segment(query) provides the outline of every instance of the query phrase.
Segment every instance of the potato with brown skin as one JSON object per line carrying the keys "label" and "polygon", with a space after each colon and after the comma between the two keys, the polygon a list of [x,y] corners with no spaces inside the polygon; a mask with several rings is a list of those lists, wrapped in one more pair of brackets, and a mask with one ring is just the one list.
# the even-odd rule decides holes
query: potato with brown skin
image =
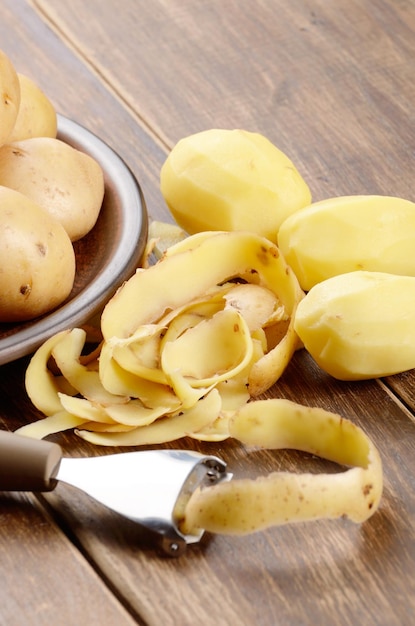
{"label": "potato with brown skin", "polygon": [[8,142],[18,141],[32,137],[51,137],[56,138],[57,134],[57,116],[55,108],[51,102],[35,81],[28,77],[18,73],[18,77],[20,85],[20,105],[16,121]]}
{"label": "potato with brown skin", "polygon": [[45,137],[34,137],[4,145],[0,149],[0,185],[19,191],[43,208],[56,220],[62,224],[72,241],[76,241],[88,233],[96,223],[102,204],[104,193],[104,177],[100,165],[90,156],[55,138]]}
{"label": "potato with brown skin", "polygon": [[32,319],[52,310],[64,301],[71,291],[73,286],[75,273],[75,257],[72,244],[64,228],[41,208],[21,193],[4,187],[0,187],[0,322],[18,322]]}
{"label": "potato with brown skin", "polygon": [[0,146],[8,141],[16,121],[20,104],[20,85],[17,73],[12,63],[6,54],[0,50]]}

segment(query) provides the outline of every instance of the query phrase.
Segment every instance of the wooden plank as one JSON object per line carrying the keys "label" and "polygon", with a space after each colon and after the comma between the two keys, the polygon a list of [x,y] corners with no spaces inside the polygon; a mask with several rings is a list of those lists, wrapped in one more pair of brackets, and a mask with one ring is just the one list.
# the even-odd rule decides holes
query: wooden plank
{"label": "wooden plank", "polygon": [[87,561],[38,505],[33,497],[25,494],[10,494],[0,493],[0,549],[2,556],[0,564],[1,593],[0,624],[10,626],[21,626],[29,623],[36,626],[94,624],[111,626],[115,623],[127,626],[137,623],[118,601]]}
{"label": "wooden plank", "polygon": [[343,0],[336,2],[297,0],[286,2],[275,0],[240,2],[236,0],[213,0],[195,3],[124,0],[122,12],[112,3],[74,1],[69,5],[62,0],[35,0],[34,4],[53,28],[63,36],[132,111],[170,147],[183,136],[210,127],[240,127],[262,132],[290,155],[310,184],[315,199],[350,193],[385,193],[413,198],[412,175],[414,128],[413,102],[415,98],[414,36],[415,8],[412,2],[389,2],[385,0]]}
{"label": "wooden plank", "polygon": [[390,388],[392,392],[399,396],[402,400],[410,409],[412,413],[415,413],[415,374],[414,369],[399,375],[392,376],[385,379],[385,384]]}

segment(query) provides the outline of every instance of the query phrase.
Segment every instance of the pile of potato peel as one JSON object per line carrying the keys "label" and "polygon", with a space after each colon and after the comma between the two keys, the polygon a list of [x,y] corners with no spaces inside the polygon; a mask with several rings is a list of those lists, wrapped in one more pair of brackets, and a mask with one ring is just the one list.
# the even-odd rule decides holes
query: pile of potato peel
{"label": "pile of potato peel", "polygon": [[[252,233],[238,232],[210,232],[188,238],[170,248],[160,261],[147,269],[141,269],[121,287],[105,307],[101,317],[102,344],[90,360],[84,354],[85,331],[76,328],[51,338],[34,355],[26,375],[26,386],[33,403],[47,416],[66,411],[70,425],[70,417],[85,418],[86,428],[81,434],[95,443],[114,445],[135,445],[164,442],[169,439],[160,426],[160,418],[179,424],[191,409],[193,422],[170,435],[175,439],[188,435],[204,440],[221,440],[228,436],[227,420],[237,408],[270,387],[282,373],[299,343],[292,329],[293,313],[303,294],[295,277],[273,243]],[[195,412],[208,404],[208,398],[218,396],[211,415],[205,414],[202,427],[196,427]],[[51,356],[60,376],[54,377],[48,366]],[[74,390],[64,395],[59,386],[63,380]],[[216,260],[214,264],[208,262],[214,252]],[[157,441],[154,434],[155,428],[160,429]],[[191,279],[196,269],[198,281]]]}

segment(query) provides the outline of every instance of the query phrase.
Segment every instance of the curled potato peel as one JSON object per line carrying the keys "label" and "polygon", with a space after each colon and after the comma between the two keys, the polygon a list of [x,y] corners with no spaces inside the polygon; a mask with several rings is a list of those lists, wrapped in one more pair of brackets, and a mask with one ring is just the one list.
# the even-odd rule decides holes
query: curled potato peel
{"label": "curled potato peel", "polygon": [[[181,335],[174,341],[167,342],[162,353],[162,367],[169,377],[174,372],[180,372],[191,387],[196,388],[204,387],[206,388],[235,376],[250,362],[253,352],[252,340],[246,323],[241,315],[237,311],[228,309],[217,313],[208,320],[204,320]],[[194,350],[196,345],[199,350]]]}
{"label": "curled potato peel", "polygon": [[180,401],[175,394],[173,390],[164,384],[140,377],[120,366],[114,358],[107,343],[102,346],[100,357],[100,377],[104,387],[110,392],[115,395],[126,396],[133,398],[140,398],[145,406],[154,407],[161,404],[170,406],[175,409],[179,407]]}
{"label": "curled potato peel", "polygon": [[88,422],[83,418],[71,414],[64,410],[62,410],[51,415],[44,419],[31,423],[19,428],[16,432],[21,435],[31,437],[37,439],[41,439],[49,435],[76,428]]}
{"label": "curled potato peel", "polygon": [[316,408],[310,408],[282,399],[255,401],[242,407],[230,421],[230,434],[245,444],[277,449],[282,448],[293,448],[309,452],[352,467],[336,474],[298,474],[290,472],[277,472],[255,479],[237,479],[195,491],[186,507],[185,516],[181,525],[183,532],[194,532],[196,528],[202,528],[211,532],[229,534],[245,534],[292,522],[310,521],[324,518],[333,519],[345,516],[358,524],[366,520],[378,509],[383,487],[382,466],[380,456],[369,438],[355,425],[336,414]]}
{"label": "curled potato peel", "polygon": [[86,334],[84,330],[76,328],[63,335],[60,341],[56,343],[52,351],[52,355],[54,358],[57,366],[69,383],[80,393],[88,399],[101,404],[111,404],[128,401],[128,397],[117,396],[107,391],[103,386],[98,371],[89,368],[81,363],[81,355],[85,342]]}
{"label": "curled potato peel", "polygon": [[[292,319],[297,305],[304,295],[295,276],[279,252],[278,248],[265,238],[248,232],[210,232],[196,234],[171,247],[160,262],[144,271],[139,271],[121,287],[104,309],[100,323],[105,340],[128,338],[143,325],[158,322],[166,312],[175,310],[203,297],[218,285],[237,278],[264,287],[277,297],[283,307],[288,318]],[[252,395],[259,395],[272,385],[282,373],[299,344],[297,336],[290,327],[282,346],[272,349],[263,363],[259,360],[248,382]]]}
{"label": "curled potato peel", "polygon": [[69,331],[63,331],[46,340],[36,352],[32,358],[26,371],[25,380],[26,390],[32,402],[40,411],[46,415],[52,415],[62,410],[61,403],[59,397],[59,390],[58,377],[54,375],[48,367],[49,361],[52,355],[53,349]]}
{"label": "curled potato peel", "polygon": [[160,262],[144,271],[138,272],[120,288],[104,309],[101,320],[101,328],[105,339],[112,337],[128,337],[140,326],[160,318],[166,310],[176,308],[206,294],[210,288],[235,277],[248,274],[276,293],[290,314],[303,294],[295,276],[279,252],[278,248],[265,238],[246,232],[219,232],[190,237],[172,248],[169,255],[163,258]]}
{"label": "curled potato peel", "polygon": [[156,421],[144,428],[136,428],[125,433],[99,433],[83,430],[78,432],[79,436],[92,443],[99,445],[121,446],[126,445],[153,445],[176,440],[186,436],[190,433],[200,429],[213,422],[220,410],[220,397],[218,391],[214,389],[190,408],[170,417],[165,417]]}

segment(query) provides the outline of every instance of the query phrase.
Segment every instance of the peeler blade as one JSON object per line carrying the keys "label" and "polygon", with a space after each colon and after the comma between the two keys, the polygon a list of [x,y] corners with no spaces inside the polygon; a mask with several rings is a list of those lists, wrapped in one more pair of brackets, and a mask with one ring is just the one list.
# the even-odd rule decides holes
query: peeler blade
{"label": "peeler blade", "polygon": [[111,454],[97,457],[77,458],[62,458],[56,479],[78,488],[108,508],[152,531],[163,551],[170,556],[180,556],[189,544],[200,541],[204,531],[202,530],[196,534],[183,534],[178,527],[184,513],[186,504],[192,494],[198,487],[215,484],[232,478],[232,474],[227,472],[225,462],[216,456],[204,455],[193,451],[161,449]]}

